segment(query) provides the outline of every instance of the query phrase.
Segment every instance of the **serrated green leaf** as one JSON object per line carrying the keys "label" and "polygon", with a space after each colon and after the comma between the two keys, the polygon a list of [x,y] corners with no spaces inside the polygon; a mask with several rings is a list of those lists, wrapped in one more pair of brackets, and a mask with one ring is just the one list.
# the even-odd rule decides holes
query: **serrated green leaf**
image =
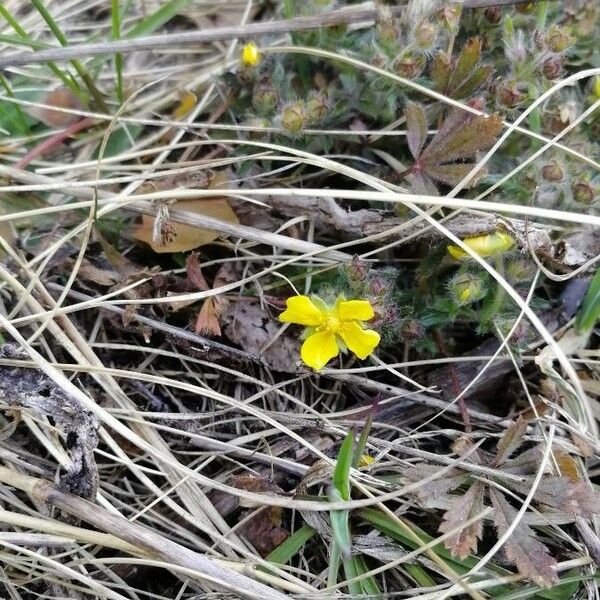
{"label": "serrated green leaf", "polygon": [[581,306],[576,316],[575,323],[575,328],[578,333],[587,333],[592,329],[600,318],[600,267],[596,272],[588,288]]}

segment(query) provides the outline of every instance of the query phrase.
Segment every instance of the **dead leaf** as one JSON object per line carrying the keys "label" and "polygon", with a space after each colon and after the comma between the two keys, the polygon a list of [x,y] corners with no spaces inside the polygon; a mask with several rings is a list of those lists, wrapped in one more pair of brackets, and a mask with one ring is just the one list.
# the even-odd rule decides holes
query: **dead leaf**
{"label": "dead leaf", "polygon": [[209,289],[209,286],[201,270],[199,263],[199,253],[193,252],[186,257],[186,270],[187,276],[191,284],[199,291],[205,291]]}
{"label": "dead leaf", "polygon": [[115,271],[107,269],[103,269],[95,266],[92,262],[84,258],[78,271],[78,277],[85,280],[100,286],[109,287],[115,284],[122,279],[119,274]]}
{"label": "dead leaf", "polygon": [[555,451],[554,455],[562,476],[572,482],[577,482],[582,480],[575,460],[569,455],[560,451]]}
{"label": "dead leaf", "polygon": [[[155,252],[164,253],[185,252],[213,242],[219,235],[218,233],[176,222],[166,220],[164,224],[169,230],[169,235],[160,240],[155,240],[154,234],[157,217],[143,215],[141,224],[135,230],[133,235],[137,239],[150,245]],[[218,219],[232,223],[238,223],[239,221],[235,213],[231,208],[226,198],[208,198],[184,200],[180,200],[168,205],[169,209],[185,211]]]}
{"label": "dead leaf", "polygon": [[[261,555],[265,557],[288,537],[289,531],[282,526],[283,514],[283,507],[265,507],[242,524],[238,529],[239,533],[244,536]],[[220,492],[215,492],[210,495],[211,500],[221,515],[226,516],[239,508],[243,509],[240,513],[238,522],[242,521],[252,514],[257,506],[255,503],[250,503],[234,495]],[[247,491],[259,493],[275,492],[280,495],[284,491],[269,477],[251,474],[249,475],[232,475],[229,482],[233,487]]]}
{"label": "dead leaf", "polygon": [[[504,547],[508,559],[516,565],[519,573],[531,580],[541,587],[551,587],[559,582],[557,571],[557,563],[550,555],[547,547],[538,540],[530,527],[520,521],[506,542]],[[493,515],[494,521],[499,537],[505,534],[514,521],[517,515],[517,510],[510,505],[501,493],[493,488],[489,488],[490,496],[494,510]]]}
{"label": "dead leaf", "polygon": [[222,315],[223,332],[233,343],[237,344],[250,354],[259,355],[270,368],[277,371],[291,373],[295,372],[299,358],[299,342],[295,336],[283,334],[274,343],[270,344],[282,325],[263,309],[257,299],[245,298],[230,304]]}
{"label": "dead leaf", "polygon": [[213,298],[207,298],[204,302],[198,314],[194,328],[196,333],[209,337],[221,336],[222,334],[218,315]]}
{"label": "dead leaf", "polygon": [[[484,510],[484,485],[476,480],[469,488],[464,495],[458,496],[453,502],[449,510],[444,514],[443,521],[439,527],[440,533],[446,533],[462,525]],[[461,529],[444,541],[445,547],[456,557],[463,559],[467,558],[471,552],[477,552],[477,545],[483,534],[483,523],[481,519]]]}
{"label": "dead leaf", "polygon": [[447,493],[457,488],[465,482],[468,478],[467,474],[457,469],[452,469],[443,473],[439,467],[422,463],[420,463],[407,469],[404,474],[411,482],[418,482],[430,477],[438,473],[442,473],[439,477],[422,485],[416,492],[423,503],[425,507],[436,507],[440,500],[447,500]]}
{"label": "dead leaf", "polygon": [[503,464],[523,442],[524,435],[528,425],[527,421],[523,417],[519,417],[516,421],[512,422],[507,428],[504,434],[498,443],[496,455],[496,464],[499,465]]}

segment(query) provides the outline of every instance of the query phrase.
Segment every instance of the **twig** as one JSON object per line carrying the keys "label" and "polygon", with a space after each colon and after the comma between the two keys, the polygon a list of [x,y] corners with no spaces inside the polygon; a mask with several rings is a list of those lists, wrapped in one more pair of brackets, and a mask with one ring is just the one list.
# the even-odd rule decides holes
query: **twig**
{"label": "twig", "polygon": [[[197,334],[139,314],[135,314],[134,320],[155,330],[164,333],[175,341],[180,340],[190,344],[198,345],[200,347],[192,349],[202,352],[208,352],[213,351],[229,359],[246,362],[252,362],[262,365],[264,364],[261,357],[226,345],[206,337],[201,336]],[[77,300],[83,302],[93,300],[93,297],[74,290],[69,290],[68,295]],[[118,306],[108,305],[104,305],[100,308],[119,315],[123,315],[126,311]],[[48,288],[60,291],[64,291],[64,286],[50,282],[47,285]]]}
{"label": "twig", "polygon": [[505,6],[512,5],[523,4],[531,2],[537,2],[540,0],[463,0],[465,1],[458,0],[454,0],[453,3],[462,5],[465,8],[484,8],[496,6]]}
{"label": "twig", "polygon": [[[174,33],[91,44],[79,44],[58,48],[51,48],[33,52],[24,52],[14,53],[0,59],[0,68],[47,62],[63,62],[76,58],[87,58],[91,56],[104,54],[127,53],[139,50],[159,50],[184,45],[215,42],[243,38],[253,38],[270,34],[280,34],[296,31],[303,31],[365,21],[373,21],[377,18],[379,11],[371,1],[360,5],[348,7],[312,16],[300,17],[284,20],[261,22],[244,25],[228,26],[181,33]],[[405,8],[401,7],[390,7],[391,12],[398,15]]]}
{"label": "twig", "polygon": [[253,599],[260,598],[271,600],[284,600],[287,596],[247,576],[221,566],[214,561],[136,523],[131,522],[120,515],[116,515],[96,504],[60,490],[50,482],[21,474],[0,465],[0,481],[26,492],[39,501],[61,509],[104,531],[112,533],[122,540],[152,554],[171,564],[196,571],[200,580],[205,584],[230,591],[233,589],[237,594]]}

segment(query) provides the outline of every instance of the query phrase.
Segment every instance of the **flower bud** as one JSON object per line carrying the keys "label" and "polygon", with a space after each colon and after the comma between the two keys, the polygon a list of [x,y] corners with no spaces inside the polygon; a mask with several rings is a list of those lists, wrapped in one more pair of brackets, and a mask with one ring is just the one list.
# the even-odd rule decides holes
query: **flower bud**
{"label": "flower bud", "polygon": [[282,127],[293,133],[299,133],[304,127],[306,123],[306,112],[304,102],[298,101],[285,107],[281,114],[281,123]]}
{"label": "flower bud", "polygon": [[380,5],[376,25],[378,38],[383,42],[393,42],[397,40],[399,33],[397,22],[388,6],[384,5]]}
{"label": "flower bud", "polygon": [[436,13],[436,17],[443,28],[450,33],[457,33],[459,24],[461,12],[461,7],[458,3],[453,5],[447,4]]}
{"label": "flower bud", "polygon": [[580,180],[581,181],[574,182],[571,187],[572,194],[575,201],[582,204],[589,205],[593,203],[595,199],[595,191],[593,187],[586,181]]}
{"label": "flower bud", "polygon": [[408,318],[403,321],[401,326],[400,335],[407,341],[415,341],[419,340],[423,338],[425,334],[425,329],[423,325],[419,320],[412,318]]}
{"label": "flower bud", "polygon": [[478,274],[471,272],[459,272],[453,276],[449,282],[448,287],[451,296],[456,305],[461,306],[480,300],[486,294],[486,287],[483,278]]}
{"label": "flower bud", "polygon": [[330,106],[327,97],[319,92],[310,96],[306,104],[306,112],[307,118],[310,122],[317,123],[323,120],[328,113]]}
{"label": "flower bud", "polygon": [[515,81],[501,83],[497,91],[497,99],[500,104],[508,108],[513,108],[519,105],[525,100],[526,96],[518,87]]}
{"label": "flower bud", "polygon": [[554,80],[558,79],[561,75],[563,71],[563,63],[562,59],[558,56],[551,56],[544,61],[542,68],[543,75],[550,80]]}
{"label": "flower bud", "polygon": [[564,172],[561,166],[555,161],[551,161],[551,162],[543,166],[541,170],[542,177],[546,181],[557,183],[563,181],[564,177]]}
{"label": "flower bud", "polygon": [[485,19],[491,24],[496,25],[501,22],[502,16],[502,8],[499,6],[493,6],[485,9],[484,13]]}
{"label": "flower bud", "polygon": [[536,266],[532,261],[522,258],[517,258],[507,261],[506,267],[506,274],[509,280],[513,283],[522,283],[531,281],[536,271]]}
{"label": "flower bud", "polygon": [[253,95],[253,105],[258,112],[265,114],[272,112],[276,106],[278,98],[276,90],[270,85],[266,84],[257,87]]}
{"label": "flower bud", "polygon": [[422,73],[425,65],[425,60],[422,56],[418,56],[413,54],[407,54],[395,60],[393,64],[393,69],[396,74],[406,79],[413,79]]}
{"label": "flower bud", "polygon": [[433,24],[423,20],[414,30],[414,42],[417,47],[422,50],[431,50],[434,46],[437,35],[437,29]]}
{"label": "flower bud", "polygon": [[557,25],[553,25],[545,34],[543,37],[544,44],[548,50],[554,53],[562,53],[572,45],[573,39],[566,29]]}

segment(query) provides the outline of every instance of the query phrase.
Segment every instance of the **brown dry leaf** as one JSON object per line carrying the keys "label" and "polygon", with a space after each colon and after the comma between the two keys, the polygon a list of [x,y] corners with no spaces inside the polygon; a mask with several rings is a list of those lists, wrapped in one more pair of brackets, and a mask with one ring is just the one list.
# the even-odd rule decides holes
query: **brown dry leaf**
{"label": "brown dry leaf", "polygon": [[[239,531],[264,558],[288,537],[289,531],[282,526],[283,511],[282,507],[265,507],[239,527]],[[271,479],[263,475],[251,475],[233,475],[230,479],[230,484],[234,487],[248,491],[260,493],[275,492],[280,494],[284,491]],[[239,507],[247,510],[240,511],[240,522],[251,514],[257,506],[253,503],[249,503],[243,499],[235,498],[232,502],[222,498],[219,502],[221,509],[225,508],[230,513]],[[223,496],[231,496],[227,494]]]}
{"label": "brown dry leaf", "polygon": [[[468,477],[465,473],[455,469],[451,469],[437,478],[422,485],[417,491],[418,495],[425,507],[437,507],[441,500],[447,500],[447,494],[461,485],[466,481]],[[418,482],[442,471],[439,467],[424,463],[420,463],[407,469],[404,474],[411,482]]]}
{"label": "brown dry leaf", "polygon": [[[504,545],[507,558],[516,565],[519,573],[531,580],[541,587],[550,587],[558,583],[557,564],[549,553],[548,548],[537,539],[532,529],[520,521]],[[505,534],[515,519],[518,511],[510,505],[501,493],[493,488],[489,488],[490,496],[494,510],[493,515],[494,521],[499,537]]]}
{"label": "brown dry leaf", "polygon": [[[458,497],[453,502],[451,507],[444,515],[443,521],[439,527],[440,533],[446,533],[460,526],[484,510],[484,485],[478,481],[471,485],[464,495]],[[477,552],[477,544],[483,533],[483,523],[481,519],[462,529],[445,540],[445,547],[456,557],[463,559],[467,558],[471,552]]]}
{"label": "brown dry leaf", "polygon": [[198,291],[205,291],[209,289],[209,286],[201,270],[199,262],[199,255],[197,252],[193,252],[186,257],[186,273],[189,281]]}
{"label": "brown dry leaf", "polygon": [[572,482],[576,482],[581,481],[581,478],[577,464],[573,457],[560,451],[555,451],[554,455],[562,476]]}
{"label": "brown dry leaf", "polygon": [[504,434],[498,443],[496,457],[496,464],[499,465],[503,464],[523,442],[524,435],[527,429],[528,423],[523,417],[519,417],[516,421],[512,422],[507,428]]}
{"label": "brown dry leaf", "polygon": [[277,371],[291,373],[296,372],[296,366],[299,360],[299,343],[295,336],[281,335],[274,343],[270,344],[282,325],[262,308],[258,300],[251,298],[243,298],[228,305],[222,316],[223,332],[233,343],[237,344],[250,354],[259,355],[270,368]]}
{"label": "brown dry leaf", "polygon": [[[154,233],[156,218],[143,214],[141,223],[135,230],[133,235],[137,239],[150,245],[155,252],[164,253],[185,252],[213,242],[219,235],[218,233],[172,221],[168,221],[169,237],[159,242],[154,240]],[[232,223],[238,223],[239,221],[235,213],[230,206],[226,198],[219,197],[211,198],[180,200],[169,205],[169,209],[187,211],[200,215],[204,215]]]}
{"label": "brown dry leaf", "polygon": [[215,303],[212,298],[207,298],[204,302],[198,314],[194,328],[196,333],[209,337],[221,336],[222,334],[219,319],[219,314],[215,306]]}
{"label": "brown dry leaf", "polygon": [[114,270],[104,269],[98,267],[88,260],[84,258],[78,271],[78,277],[100,286],[109,287],[115,284],[122,279],[119,274]]}

